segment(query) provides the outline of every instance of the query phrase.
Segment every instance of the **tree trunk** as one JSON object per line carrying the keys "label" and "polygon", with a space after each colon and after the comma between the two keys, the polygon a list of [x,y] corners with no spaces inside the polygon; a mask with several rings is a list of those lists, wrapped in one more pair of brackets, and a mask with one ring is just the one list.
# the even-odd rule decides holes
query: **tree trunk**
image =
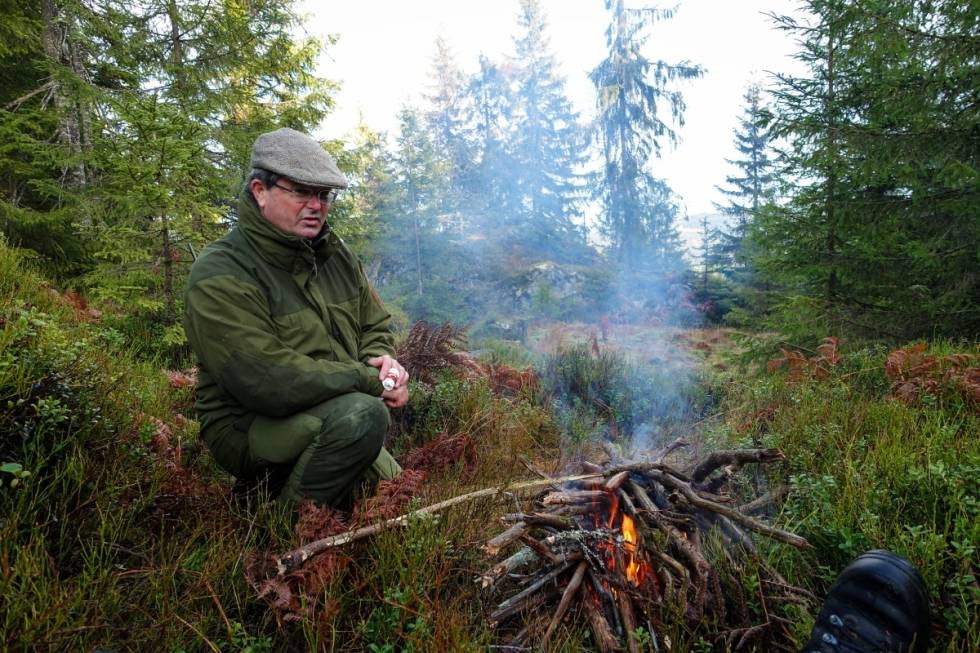
{"label": "tree trunk", "polygon": [[827,156],[828,160],[825,199],[826,228],[825,253],[827,259],[828,271],[825,293],[825,301],[831,306],[836,299],[838,292],[838,277],[836,268],[837,242],[838,238],[835,209],[836,177],[838,164],[837,157],[837,124],[835,93],[835,59],[834,26],[830,24],[828,32],[827,83]]}
{"label": "tree trunk", "polygon": [[162,257],[164,278],[163,279],[163,290],[165,302],[165,320],[168,325],[172,325],[176,318],[176,309],[174,289],[174,255],[175,251],[171,239],[167,214],[162,214],[160,218],[162,226],[161,232],[162,238]]}
{"label": "tree trunk", "polygon": [[86,185],[87,179],[85,164],[82,156],[83,148],[83,105],[81,100],[70,96],[59,77],[59,72],[66,67],[81,78],[84,73],[81,58],[76,45],[69,38],[69,22],[71,18],[63,14],[56,0],[42,0],[42,46],[49,63],[53,88],[52,94],[53,102],[59,120],[55,139],[65,150],[65,163],[62,169],[69,190],[80,190]]}
{"label": "tree trunk", "polygon": [[[181,34],[181,26],[179,9],[175,0],[167,0],[167,12],[170,25],[171,57],[170,55],[173,78],[173,94],[183,114],[187,112],[187,100],[190,92],[187,78],[184,43]],[[204,230],[203,222],[199,213],[195,212],[191,216],[191,230],[193,234],[202,235]]]}
{"label": "tree trunk", "polygon": [[709,229],[707,216],[702,217],[702,234],[703,260],[702,283],[702,292],[706,293],[708,285],[709,263],[711,242],[709,236]]}
{"label": "tree trunk", "polygon": [[420,232],[418,214],[419,206],[414,186],[411,191],[411,205],[413,209],[412,215],[416,252],[417,280],[417,293],[419,297],[423,296],[422,267],[420,241]]}

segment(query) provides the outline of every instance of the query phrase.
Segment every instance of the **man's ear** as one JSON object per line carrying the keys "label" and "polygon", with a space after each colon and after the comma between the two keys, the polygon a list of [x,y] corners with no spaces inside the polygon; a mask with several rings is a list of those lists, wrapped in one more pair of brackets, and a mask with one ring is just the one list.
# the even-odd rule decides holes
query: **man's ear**
{"label": "man's ear", "polygon": [[257,179],[252,179],[250,182],[250,189],[258,207],[263,210],[266,202],[266,194],[268,190],[261,180]]}

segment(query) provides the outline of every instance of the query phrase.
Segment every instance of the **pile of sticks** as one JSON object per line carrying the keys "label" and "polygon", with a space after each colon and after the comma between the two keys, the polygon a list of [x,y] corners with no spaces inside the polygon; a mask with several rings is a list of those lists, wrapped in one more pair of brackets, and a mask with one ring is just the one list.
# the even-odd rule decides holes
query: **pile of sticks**
{"label": "pile of sticks", "polygon": [[[758,559],[752,533],[803,549],[810,545],[802,537],[774,528],[753,516],[786,492],[779,488],[740,506],[734,503],[731,484],[737,470],[747,463],[770,463],[785,458],[778,449],[720,450],[681,470],[663,460],[681,441],[668,447],[654,462],[601,466],[583,462],[583,472],[597,475],[589,479],[554,486],[536,497],[533,509],[502,516],[509,528],[486,543],[483,550],[493,556],[519,542],[518,550],[476,578],[485,587],[494,587],[504,578],[517,579],[518,590],[498,605],[489,618],[491,624],[514,634],[507,647],[525,647],[537,638],[536,648],[547,650],[559,625],[573,612],[581,614],[590,626],[596,648],[603,652],[627,649],[632,653],[650,645],[657,651],[671,648],[664,636],[668,620],[681,618],[691,625],[709,623],[717,625],[715,635],[726,650],[739,650],[769,632],[770,651],[780,649],[779,640],[791,641],[785,620],[767,610],[767,602],[801,600],[806,592],[790,586]],[[744,577],[735,571],[749,559],[759,570],[758,596],[747,596]],[[747,603],[761,604],[763,623],[751,623]]]}

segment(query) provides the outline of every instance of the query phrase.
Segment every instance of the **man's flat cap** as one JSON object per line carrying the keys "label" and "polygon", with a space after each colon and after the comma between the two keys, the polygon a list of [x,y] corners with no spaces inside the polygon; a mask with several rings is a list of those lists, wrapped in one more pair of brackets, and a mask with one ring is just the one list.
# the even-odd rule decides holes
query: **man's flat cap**
{"label": "man's flat cap", "polygon": [[291,128],[283,128],[260,135],[253,144],[251,156],[251,166],[271,171],[305,185],[315,187],[347,188],[348,182],[337,166],[333,158],[312,138]]}

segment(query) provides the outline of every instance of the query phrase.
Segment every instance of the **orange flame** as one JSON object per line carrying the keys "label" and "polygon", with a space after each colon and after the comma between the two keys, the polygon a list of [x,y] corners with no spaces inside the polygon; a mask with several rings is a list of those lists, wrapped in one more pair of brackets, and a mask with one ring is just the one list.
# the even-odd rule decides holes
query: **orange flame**
{"label": "orange flame", "polygon": [[609,493],[610,499],[609,515],[606,527],[611,529],[614,528],[615,520],[619,512],[619,497],[614,493]]}
{"label": "orange flame", "polygon": [[[596,526],[618,531],[622,534],[625,557],[625,574],[627,579],[634,587],[638,587],[651,577],[649,564],[643,558],[639,548],[639,535],[633,519],[624,511],[620,510],[619,497],[613,492],[609,492],[608,517],[602,517],[598,503],[592,516]],[[614,544],[611,540],[607,545],[600,545],[606,552],[606,564],[610,570],[615,570],[616,564],[613,552]]]}
{"label": "orange flame", "polygon": [[622,517],[622,530],[625,547],[628,557],[626,564],[626,577],[634,586],[638,586],[642,580],[641,572],[642,568],[641,562],[637,556],[637,548],[638,538],[634,523],[631,517],[624,513]]}

